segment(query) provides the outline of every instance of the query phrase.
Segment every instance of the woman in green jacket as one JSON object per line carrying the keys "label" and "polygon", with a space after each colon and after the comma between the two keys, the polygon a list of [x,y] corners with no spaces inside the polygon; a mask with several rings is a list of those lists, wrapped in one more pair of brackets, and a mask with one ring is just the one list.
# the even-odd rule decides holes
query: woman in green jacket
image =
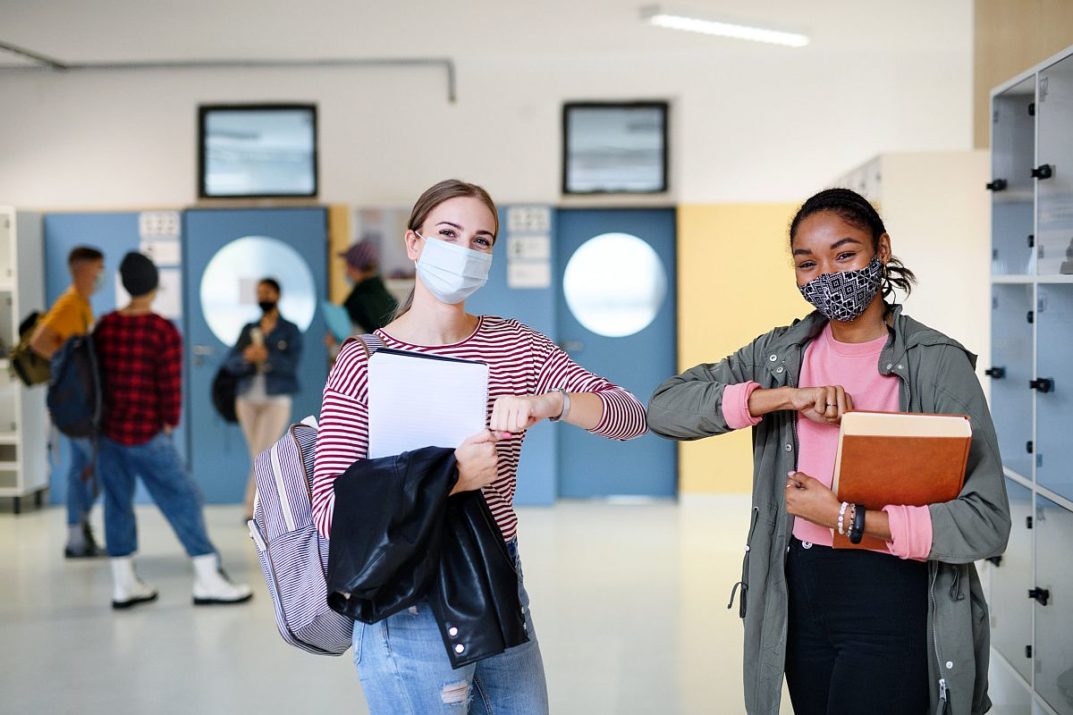
{"label": "woman in green jacket", "polygon": [[[987,610],[973,561],[1003,553],[1011,525],[997,438],[974,368],[976,358],[956,341],[903,315],[901,307],[887,302],[897,289],[908,293],[916,277],[895,257],[881,217],[863,197],[846,189],[831,189],[809,198],[797,213],[789,231],[798,288],[817,311],[790,326],[773,329],[720,362],[700,365],[666,381],[653,395],[647,412],[651,430],[670,439],[693,440],[750,426],[753,430],[754,468],[751,518],[740,585],[740,613],[745,622],[744,676],[746,709],[751,713],[778,713],[784,674],[796,713],[982,713],[988,709],[987,684],[989,637]],[[841,503],[830,489],[840,417],[851,409],[968,414],[973,433],[964,488],[955,500],[921,507],[892,504],[878,511]],[[886,545],[871,551],[832,549],[831,529],[852,527]]]}

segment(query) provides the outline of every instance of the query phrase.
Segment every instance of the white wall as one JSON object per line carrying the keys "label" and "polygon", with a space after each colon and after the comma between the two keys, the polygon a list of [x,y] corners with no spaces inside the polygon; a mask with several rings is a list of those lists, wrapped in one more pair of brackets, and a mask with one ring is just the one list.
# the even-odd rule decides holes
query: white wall
{"label": "white wall", "polygon": [[719,63],[694,50],[646,57],[624,56],[471,59],[458,62],[459,103],[449,105],[441,69],[379,69],[176,71],[81,71],[66,73],[0,71],[0,201],[16,205],[51,208],[185,205],[196,200],[196,105],[200,102],[279,100],[316,101],[320,108],[322,197],[324,201],[407,205],[424,186],[451,175],[484,183],[499,201],[560,201],[560,105],[564,99],[665,98],[672,100],[672,200],[697,203],[798,200],[866,157],[882,152],[969,148],[971,141],[971,24],[966,17],[963,30],[952,31],[948,48],[931,54],[901,50],[826,53],[762,47],[742,53],[736,63]]}
{"label": "white wall", "polygon": [[978,373],[990,367],[990,210],[991,194],[983,187],[990,179],[990,157],[986,150],[920,154],[894,154],[883,157],[883,187],[881,195],[881,208],[896,254],[916,273],[919,283],[906,302],[906,310],[913,317],[954,337],[979,356]]}
{"label": "white wall", "polygon": [[917,275],[918,283],[904,303],[906,312],[912,317],[951,336],[979,356],[977,371],[986,390],[991,382],[982,374],[990,365],[990,193],[984,188],[990,176],[990,156],[986,150],[884,154],[830,183],[856,189],[877,204],[891,239],[894,253]]}

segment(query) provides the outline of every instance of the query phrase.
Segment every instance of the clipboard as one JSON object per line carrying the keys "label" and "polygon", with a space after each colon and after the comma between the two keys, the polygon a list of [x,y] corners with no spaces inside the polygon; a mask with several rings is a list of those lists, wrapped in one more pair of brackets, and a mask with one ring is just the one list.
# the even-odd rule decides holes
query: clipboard
{"label": "clipboard", "polygon": [[487,427],[489,366],[482,362],[421,353],[382,348],[375,351],[370,358],[368,367],[369,457],[375,458],[398,455],[404,452],[431,446],[455,448],[467,438]]}

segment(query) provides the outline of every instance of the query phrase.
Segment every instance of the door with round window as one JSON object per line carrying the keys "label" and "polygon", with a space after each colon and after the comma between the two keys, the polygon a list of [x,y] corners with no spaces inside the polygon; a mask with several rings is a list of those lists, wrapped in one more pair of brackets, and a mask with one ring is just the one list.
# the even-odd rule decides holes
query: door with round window
{"label": "door with round window", "polygon": [[[676,371],[675,210],[562,210],[558,213],[556,235],[561,287],[558,298],[558,336],[562,347],[582,366],[630,390],[644,404],[655,388]],[[671,498],[677,494],[677,451],[674,444],[650,434],[626,443],[615,443],[575,429],[563,429],[559,436],[559,496],[576,498],[639,497]]]}

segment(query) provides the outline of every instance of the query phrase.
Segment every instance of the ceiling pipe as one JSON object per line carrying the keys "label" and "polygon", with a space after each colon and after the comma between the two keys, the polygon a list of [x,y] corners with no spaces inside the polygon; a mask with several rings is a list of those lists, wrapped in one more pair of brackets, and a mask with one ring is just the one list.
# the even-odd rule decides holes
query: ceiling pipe
{"label": "ceiling pipe", "polygon": [[13,67],[9,69],[38,69],[42,67],[46,67],[50,69],[62,70],[68,68],[65,64],[55,59],[12,44],[0,41],[0,49],[37,63],[37,66],[21,67]]}
{"label": "ceiling pipe", "polygon": [[33,61],[35,65],[26,66],[0,67],[0,71],[32,71],[49,70],[69,72],[77,71],[211,70],[216,69],[299,69],[322,68],[391,68],[428,67],[441,68],[445,71],[448,103],[454,104],[457,100],[456,71],[454,61],[449,58],[354,58],[267,60],[243,59],[137,61],[131,62],[84,62],[68,63],[16,46],[0,41],[0,49]]}

